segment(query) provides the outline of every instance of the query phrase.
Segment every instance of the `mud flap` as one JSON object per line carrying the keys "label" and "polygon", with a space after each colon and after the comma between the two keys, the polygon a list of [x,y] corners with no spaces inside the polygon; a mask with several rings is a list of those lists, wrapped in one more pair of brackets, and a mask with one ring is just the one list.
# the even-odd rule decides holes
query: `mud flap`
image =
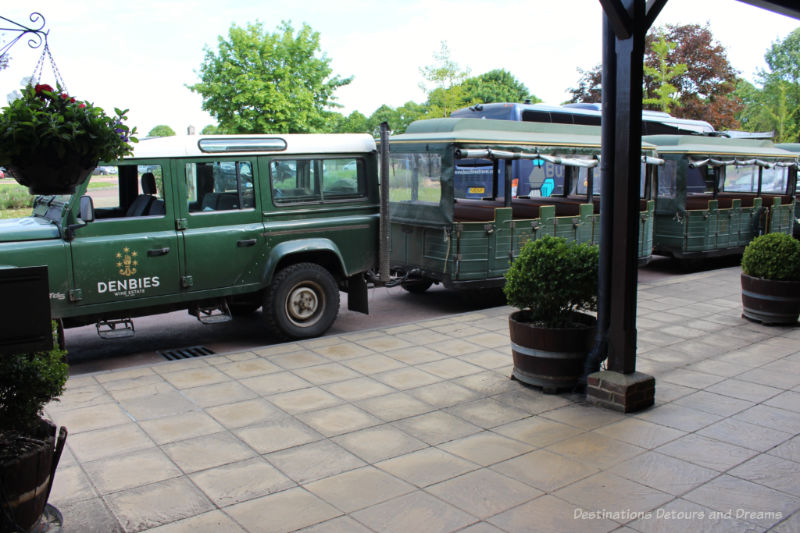
{"label": "mud flap", "polygon": [[367,314],[369,313],[368,306],[368,294],[367,281],[363,274],[358,274],[347,279],[348,308],[349,310]]}

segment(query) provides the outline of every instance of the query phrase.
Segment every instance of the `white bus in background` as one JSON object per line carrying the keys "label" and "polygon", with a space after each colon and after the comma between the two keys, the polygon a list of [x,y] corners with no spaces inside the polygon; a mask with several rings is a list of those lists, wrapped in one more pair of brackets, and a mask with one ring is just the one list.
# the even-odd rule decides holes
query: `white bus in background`
{"label": "white bus in background", "polygon": [[[544,104],[514,103],[486,103],[460,109],[450,114],[454,118],[480,118],[506,120],[589,125],[599,126],[601,122],[601,105],[597,103],[580,103],[557,106]],[[642,135],[665,134],[684,134],[725,135],[721,132],[717,132],[711,124],[705,121],[679,118],[674,117],[665,112],[646,110],[642,111]]]}

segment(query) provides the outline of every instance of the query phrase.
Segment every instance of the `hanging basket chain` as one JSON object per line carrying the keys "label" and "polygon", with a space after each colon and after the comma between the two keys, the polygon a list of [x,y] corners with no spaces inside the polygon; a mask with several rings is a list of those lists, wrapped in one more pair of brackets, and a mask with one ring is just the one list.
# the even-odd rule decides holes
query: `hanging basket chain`
{"label": "hanging basket chain", "polygon": [[41,55],[34,69],[31,79],[31,85],[39,84],[44,70],[44,65],[45,57],[49,58],[50,65],[54,75],[57,86],[61,88],[64,92],[68,93],[66,85],[57,67],[54,59],[49,47],[49,44],[45,38],[45,44]]}

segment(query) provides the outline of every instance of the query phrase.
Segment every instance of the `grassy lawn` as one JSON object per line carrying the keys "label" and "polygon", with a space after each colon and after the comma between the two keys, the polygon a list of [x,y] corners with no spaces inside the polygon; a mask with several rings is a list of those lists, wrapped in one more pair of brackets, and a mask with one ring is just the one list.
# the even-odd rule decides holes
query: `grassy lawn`
{"label": "grassy lawn", "polygon": [[[0,180],[0,219],[4,219],[24,217],[30,215],[32,211],[32,205],[34,197],[29,194],[27,188],[20,185],[11,180]],[[95,190],[113,189],[118,185],[115,176],[107,180],[99,180],[90,182],[88,189]]]}
{"label": "grassy lawn", "polygon": [[24,208],[20,209],[4,209],[0,210],[0,219],[18,218],[28,216],[32,213],[32,208]]}

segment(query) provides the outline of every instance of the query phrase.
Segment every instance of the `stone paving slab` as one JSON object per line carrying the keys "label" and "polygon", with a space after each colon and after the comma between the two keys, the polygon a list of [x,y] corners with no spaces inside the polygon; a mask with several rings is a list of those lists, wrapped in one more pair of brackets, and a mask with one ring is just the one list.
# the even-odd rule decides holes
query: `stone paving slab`
{"label": "stone paving slab", "polygon": [[50,499],[64,514],[64,532],[343,532],[535,532],[799,531],[800,525],[800,328],[769,328],[741,319],[738,267],[669,277],[639,286],[637,369],[656,377],[656,405],[643,412],[625,415],[587,404],[580,394],[548,395],[509,379],[512,368],[505,307],[374,330],[70,378],[62,401],[48,405],[47,414],[71,431]]}

